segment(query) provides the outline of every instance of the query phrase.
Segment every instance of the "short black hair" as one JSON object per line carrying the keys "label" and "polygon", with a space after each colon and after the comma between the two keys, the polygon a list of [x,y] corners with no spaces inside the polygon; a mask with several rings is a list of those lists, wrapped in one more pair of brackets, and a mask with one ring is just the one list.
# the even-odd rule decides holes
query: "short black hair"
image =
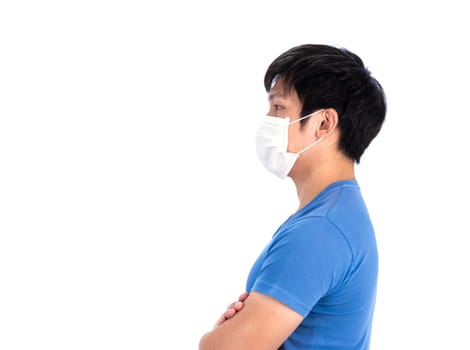
{"label": "short black hair", "polygon": [[286,90],[294,89],[302,104],[302,115],[306,115],[323,108],[334,108],[339,116],[338,126],[340,131],[339,149],[348,157],[358,163],[365,150],[376,136],[380,130],[385,119],[386,109],[386,98],[382,87],[365,66],[360,57],[346,49],[326,45],[314,44],[307,44],[294,47],[283,53],[272,62],[265,73],[264,84],[268,93],[276,81],[281,80]]}

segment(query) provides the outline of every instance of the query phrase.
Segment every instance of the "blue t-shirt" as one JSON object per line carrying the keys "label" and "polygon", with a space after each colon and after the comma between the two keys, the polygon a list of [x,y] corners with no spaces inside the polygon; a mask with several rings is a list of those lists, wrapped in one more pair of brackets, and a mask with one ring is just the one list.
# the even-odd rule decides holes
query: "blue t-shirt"
{"label": "blue t-shirt", "polygon": [[254,264],[247,279],[247,292],[255,291],[272,297],[285,304],[304,317],[303,321],[279,349],[289,350],[294,349],[362,350],[369,349],[371,329],[375,301],[378,267],[377,247],[373,228],[357,182],[352,179],[331,184],[308,204],[285,221],[279,228]]}

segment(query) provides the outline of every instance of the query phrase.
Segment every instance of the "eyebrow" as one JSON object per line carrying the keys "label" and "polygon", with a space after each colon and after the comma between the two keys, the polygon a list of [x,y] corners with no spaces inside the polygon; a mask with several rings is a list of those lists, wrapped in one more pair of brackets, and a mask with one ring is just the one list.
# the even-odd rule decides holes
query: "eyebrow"
{"label": "eyebrow", "polygon": [[278,92],[273,92],[275,93],[269,93],[268,100],[271,101],[275,98],[279,97],[281,98],[285,98],[285,97],[282,93]]}

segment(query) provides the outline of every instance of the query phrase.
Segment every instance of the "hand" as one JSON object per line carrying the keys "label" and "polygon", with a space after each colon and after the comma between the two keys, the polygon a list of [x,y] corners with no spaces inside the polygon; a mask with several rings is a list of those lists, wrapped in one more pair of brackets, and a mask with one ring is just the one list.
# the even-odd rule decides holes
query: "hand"
{"label": "hand", "polygon": [[226,311],[219,318],[214,326],[214,328],[218,327],[219,326],[227,320],[231,318],[237,314],[242,309],[244,305],[244,301],[245,301],[249,294],[245,292],[240,295],[238,301],[232,303],[228,306]]}

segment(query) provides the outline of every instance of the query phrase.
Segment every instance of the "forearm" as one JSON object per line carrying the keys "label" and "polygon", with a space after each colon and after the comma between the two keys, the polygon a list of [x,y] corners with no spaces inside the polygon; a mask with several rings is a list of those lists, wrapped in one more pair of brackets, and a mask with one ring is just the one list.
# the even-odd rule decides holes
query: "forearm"
{"label": "forearm", "polygon": [[[204,335],[201,339],[199,343],[199,350],[267,350],[266,345],[260,344],[260,340],[252,337],[246,336],[245,334],[241,334],[237,335],[224,332],[219,332],[215,330]],[[235,329],[234,333],[238,333]]]}

